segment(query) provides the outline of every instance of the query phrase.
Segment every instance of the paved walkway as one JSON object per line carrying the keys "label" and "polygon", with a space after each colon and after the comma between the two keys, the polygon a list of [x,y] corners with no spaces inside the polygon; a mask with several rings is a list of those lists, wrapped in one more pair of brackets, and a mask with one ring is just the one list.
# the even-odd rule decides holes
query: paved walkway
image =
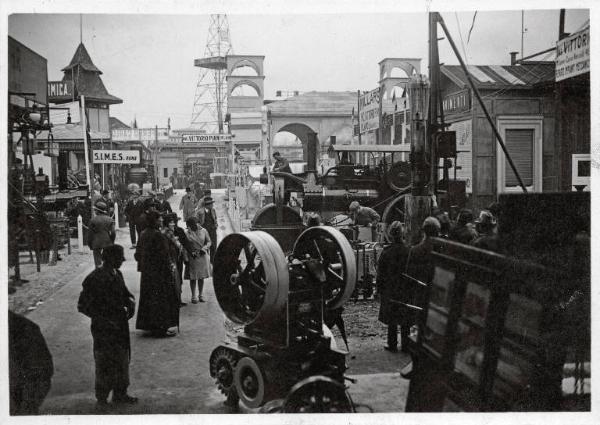
{"label": "paved walkway", "polygon": [[[132,348],[130,393],[140,398],[139,404],[110,409],[109,414],[122,414],[229,413],[228,409],[222,405],[223,398],[216,388],[208,370],[210,352],[225,338],[224,316],[215,298],[211,279],[206,279],[204,295],[207,302],[183,307],[180,313],[180,334],[174,338],[158,339],[148,337],[134,329],[135,318],[130,321]],[[77,312],[76,304],[83,278],[91,271],[91,266],[63,287],[27,316],[41,327],[53,356],[55,369],[51,390],[40,412],[54,415],[97,414],[94,396],[94,366],[91,337],[88,318]],[[358,375],[358,384],[350,384],[350,392],[354,401],[360,405],[366,405],[376,412],[398,412],[403,410],[407,384],[396,373]],[[139,276],[133,256],[133,250],[126,249],[126,261],[121,268],[128,286],[137,297],[139,293]],[[223,194],[213,190],[219,217],[219,239],[231,231],[222,201]],[[119,232],[117,242],[128,248],[130,244],[128,232]],[[176,212],[182,194],[179,190],[170,200]],[[189,286],[184,285],[183,299],[188,302],[190,297]],[[360,411],[369,411],[363,407]]]}

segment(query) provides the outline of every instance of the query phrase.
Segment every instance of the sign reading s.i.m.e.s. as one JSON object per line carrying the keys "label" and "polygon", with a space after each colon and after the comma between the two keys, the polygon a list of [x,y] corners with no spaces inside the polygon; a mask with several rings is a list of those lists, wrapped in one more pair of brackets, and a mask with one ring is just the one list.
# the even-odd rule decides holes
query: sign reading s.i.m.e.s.
{"label": "sign reading s.i.m.e.s.", "polygon": [[102,164],[140,164],[140,154],[139,150],[93,150],[93,163]]}

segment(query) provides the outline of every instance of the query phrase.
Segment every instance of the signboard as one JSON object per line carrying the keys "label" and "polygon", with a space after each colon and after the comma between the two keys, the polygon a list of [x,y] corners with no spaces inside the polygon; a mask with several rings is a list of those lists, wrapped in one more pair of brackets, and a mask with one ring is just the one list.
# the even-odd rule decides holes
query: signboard
{"label": "signboard", "polygon": [[459,92],[450,94],[445,96],[443,100],[443,109],[444,113],[448,114],[464,112],[471,110],[471,99],[469,90],[464,90]]}
{"label": "signboard", "polygon": [[47,83],[47,94],[49,101],[53,101],[66,99],[68,100],[72,99],[74,95],[73,90],[73,85],[72,81],[53,81]]}
{"label": "signboard", "polygon": [[587,28],[557,42],[556,57],[556,71],[555,78],[557,82],[585,73],[590,71],[590,41],[589,26]]}
{"label": "signboard", "polygon": [[[466,192],[471,194],[473,189],[472,184],[472,120],[466,120],[453,123],[449,126],[448,131],[456,131],[456,144],[457,152],[456,165],[461,168],[456,171],[456,178],[459,180],[464,180],[466,183]],[[443,176],[443,170],[440,169],[439,174],[440,180]],[[454,175],[454,169],[449,170],[452,178]]]}
{"label": "signboard", "polygon": [[182,142],[200,142],[219,143],[232,142],[232,135],[228,134],[182,134]]}
{"label": "signboard", "polygon": [[168,128],[158,128],[158,136],[156,133],[156,128],[132,128],[130,129],[115,129],[111,130],[111,138],[115,141],[131,141],[154,142],[155,140],[164,141],[168,140]]}
{"label": "signboard", "polygon": [[139,150],[93,150],[93,157],[92,161],[97,164],[140,164],[140,154]]}
{"label": "signboard", "polygon": [[380,98],[379,88],[365,93],[359,97],[359,117],[360,133],[362,134],[379,128]]}

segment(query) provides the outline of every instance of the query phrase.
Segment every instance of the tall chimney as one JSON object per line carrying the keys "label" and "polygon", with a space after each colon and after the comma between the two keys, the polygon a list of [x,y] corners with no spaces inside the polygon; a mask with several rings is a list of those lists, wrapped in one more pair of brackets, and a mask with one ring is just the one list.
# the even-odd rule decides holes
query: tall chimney
{"label": "tall chimney", "polygon": [[511,65],[516,65],[517,61],[517,56],[519,52],[513,51],[514,52],[510,52],[511,60]]}

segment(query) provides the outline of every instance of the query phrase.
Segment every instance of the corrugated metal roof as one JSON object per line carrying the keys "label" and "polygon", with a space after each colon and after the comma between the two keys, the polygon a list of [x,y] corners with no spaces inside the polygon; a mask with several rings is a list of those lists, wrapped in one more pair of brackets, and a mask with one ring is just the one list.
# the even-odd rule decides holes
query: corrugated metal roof
{"label": "corrugated metal roof", "polygon": [[[508,87],[523,88],[529,87],[540,83],[554,81],[555,75],[555,66],[553,62],[536,62],[510,66],[488,65],[470,65],[468,68],[474,82],[478,88],[489,89],[504,88]],[[441,65],[441,72],[460,87],[467,87],[468,83],[467,79],[461,67],[457,65]]]}
{"label": "corrugated metal roof", "polygon": [[357,92],[322,92],[312,91],[288,98],[268,103],[267,107],[273,115],[339,115],[350,116],[353,108],[357,105]]}

